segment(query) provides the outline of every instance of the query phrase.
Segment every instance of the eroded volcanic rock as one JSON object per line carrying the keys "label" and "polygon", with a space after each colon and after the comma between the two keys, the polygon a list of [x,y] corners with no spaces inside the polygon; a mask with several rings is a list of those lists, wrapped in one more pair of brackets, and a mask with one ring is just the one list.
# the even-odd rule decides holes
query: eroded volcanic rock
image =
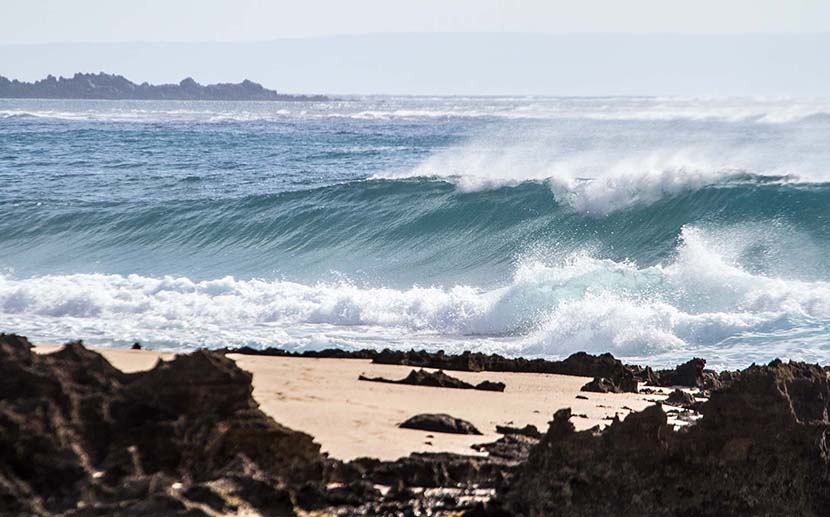
{"label": "eroded volcanic rock", "polygon": [[444,414],[418,414],[408,419],[398,426],[402,428],[421,430],[425,431],[456,434],[463,434],[480,435],[482,434],[474,425],[467,421]]}
{"label": "eroded volcanic rock", "polygon": [[712,393],[710,400],[699,406],[703,417],[695,424],[675,430],[668,425],[666,415],[659,404],[634,413],[602,430],[575,431],[570,421],[570,409],[557,412],[544,438],[531,452],[527,462],[490,505],[476,509],[469,515],[641,515],[664,516],[697,515],[825,515],[830,501],[830,458],[825,440],[829,430],[830,381],[821,366],[776,361],[766,366],[754,366],[744,370],[734,384]]}
{"label": "eroded volcanic rock", "polygon": [[234,493],[253,508],[278,507],[290,512],[293,487],[305,483],[322,483],[323,463],[318,447],[309,435],[286,428],[260,411],[252,397],[251,375],[220,354],[201,351],[160,363],[152,370],[127,375],[111,366],[102,356],[83,347],[79,342],[67,344],[61,351],[46,355],[35,354],[27,339],[13,335],[0,335],[0,514],[49,515],[59,513],[81,515],[124,514],[199,515],[188,496],[210,500],[211,507],[221,504],[207,492]]}
{"label": "eroded volcanic rock", "polygon": [[653,384],[658,386],[669,387],[676,386],[704,388],[704,370],[706,363],[706,359],[694,358],[685,363],[678,365],[674,370],[662,370],[654,372],[654,377]]}
{"label": "eroded volcanic rock", "polygon": [[665,404],[683,407],[693,407],[696,403],[695,397],[690,393],[679,389],[675,389],[664,401]]}
{"label": "eroded volcanic rock", "polygon": [[561,361],[553,361],[542,359],[508,358],[497,354],[489,354],[466,352],[458,355],[446,354],[442,351],[432,353],[424,351],[395,351],[386,349],[374,355],[373,362],[380,364],[394,364],[436,369],[466,371],[485,371],[542,373],[594,377],[602,377],[610,379],[625,392],[637,392],[637,381],[632,370],[608,353],[597,355],[578,352]]}
{"label": "eroded volcanic rock", "polygon": [[384,383],[436,387],[460,389],[473,389],[485,391],[504,391],[506,384],[499,382],[483,381],[477,385],[473,385],[462,380],[448,375],[442,371],[432,372],[423,369],[411,371],[406,378],[398,380],[393,380],[380,377],[369,377],[362,375],[359,376],[359,380]]}
{"label": "eroded volcanic rock", "polygon": [[[371,359],[373,363],[380,364],[400,365],[441,370],[478,372],[485,371],[558,374],[591,377],[603,377],[611,380],[625,392],[637,392],[637,381],[648,382],[653,381],[653,373],[651,369],[625,365],[608,353],[593,355],[582,352],[578,352],[561,361],[554,361],[542,359],[510,358],[495,354],[487,354],[467,351],[460,354],[447,354],[443,351],[431,352],[424,350],[415,350],[403,351],[387,349],[380,351],[366,349],[350,351],[331,349],[316,351],[291,352],[278,348],[255,349],[250,347],[224,348],[222,353],[233,353],[282,357],[328,358],[355,359]],[[495,388],[496,386],[479,386],[478,389]]]}
{"label": "eroded volcanic rock", "polygon": [[598,377],[581,387],[581,391],[601,393],[621,393],[626,391],[623,386],[617,385],[613,380],[602,377]]}

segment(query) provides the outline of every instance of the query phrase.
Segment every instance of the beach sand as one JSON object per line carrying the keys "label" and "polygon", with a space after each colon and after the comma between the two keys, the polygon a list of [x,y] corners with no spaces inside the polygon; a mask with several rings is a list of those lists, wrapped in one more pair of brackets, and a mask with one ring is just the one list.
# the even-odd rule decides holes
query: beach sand
{"label": "beach sand", "polygon": [[[617,413],[622,418],[631,410],[639,411],[662,397],[658,395],[585,393],[578,390],[591,378],[544,374],[485,372],[446,372],[453,376],[474,384],[486,380],[505,382],[506,386],[504,393],[375,383],[357,380],[360,374],[397,379],[405,377],[412,368],[407,366],[371,364],[370,360],[294,358],[229,354],[238,366],[253,373],[254,396],[262,410],[284,425],[311,434],[325,452],[338,459],[347,460],[363,456],[392,460],[416,452],[449,452],[477,455],[470,445],[494,441],[501,436],[494,431],[497,425],[523,426],[531,423],[544,433],[555,410],[570,407],[574,415],[572,421],[578,430],[605,424]],[[399,423],[418,413],[445,413],[470,421],[482,432],[483,436],[454,435],[397,428]],[[152,351],[91,347],[124,372],[151,369],[159,359],[170,360],[175,354]],[[44,344],[36,347],[38,353],[54,352],[61,346]],[[576,399],[577,395],[586,396],[588,400]]]}

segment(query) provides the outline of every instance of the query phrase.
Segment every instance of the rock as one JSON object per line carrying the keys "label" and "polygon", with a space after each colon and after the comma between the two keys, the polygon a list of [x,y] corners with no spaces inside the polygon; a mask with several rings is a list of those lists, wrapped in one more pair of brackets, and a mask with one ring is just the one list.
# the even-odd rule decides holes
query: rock
{"label": "rock", "polygon": [[[162,362],[150,371],[126,374],[112,367],[102,356],[84,348],[80,342],[69,343],[60,351],[45,355],[35,354],[30,343],[20,336],[0,334],[0,514],[121,514],[196,515],[186,495],[189,487],[223,482],[235,487],[241,502],[257,509],[265,486],[282,492],[261,507],[289,508],[292,487],[304,483],[322,483],[323,464],[318,445],[306,434],[288,429],[261,412],[252,397],[251,375],[220,354],[201,351]],[[260,482],[260,489],[245,491],[239,487]],[[175,483],[183,484],[183,491],[170,490]],[[212,507],[221,504],[211,499]]]}
{"label": "rock", "polygon": [[330,348],[321,350],[316,350],[297,352],[293,352],[274,347],[270,347],[262,349],[257,349],[247,346],[220,349],[215,351],[220,353],[227,354],[255,355],[277,357],[327,358],[346,359],[372,359],[377,355],[377,351],[365,349],[355,351]]}
{"label": "rock", "polygon": [[501,460],[481,457],[446,453],[431,453],[414,453],[394,461],[382,461],[372,458],[358,458],[349,462],[334,462],[331,468],[331,481],[345,483],[360,479],[366,480],[376,484],[391,486],[398,484],[410,487],[436,488],[441,487],[456,487],[468,485],[483,486],[493,486],[500,480],[509,464]]}
{"label": "rock", "polygon": [[506,383],[489,381],[485,380],[476,385],[475,388],[476,390],[487,391],[503,392],[506,388]]}
{"label": "rock", "polygon": [[694,396],[690,393],[679,389],[675,389],[664,401],[665,404],[676,406],[685,407],[690,407],[695,405],[696,401]]}
{"label": "rock", "polygon": [[435,387],[462,389],[474,389],[488,391],[504,391],[505,385],[499,382],[484,381],[475,386],[459,379],[448,375],[442,371],[432,372],[422,369],[418,370],[412,370],[406,378],[398,380],[392,380],[381,377],[369,377],[362,375],[359,376],[359,380],[375,382]]}
{"label": "rock", "polygon": [[487,452],[491,458],[498,458],[518,464],[526,460],[531,449],[538,444],[542,436],[536,427],[532,425],[528,425],[523,428],[518,428],[506,426],[497,426],[496,431],[503,435],[499,440],[489,443],[472,445],[472,448],[480,452]]}
{"label": "rock", "polygon": [[205,484],[192,485],[181,493],[187,500],[206,505],[214,511],[227,514],[228,513],[236,512],[237,507],[226,500],[209,486]]}
{"label": "rock", "polygon": [[744,370],[733,384],[712,393],[711,398],[699,406],[703,417],[693,424],[674,431],[660,405],[653,405],[605,428],[575,432],[568,409],[557,412],[546,434],[516,475],[498,490],[497,497],[489,504],[476,510],[478,515],[558,515],[569,516],[596,515],[825,515],[830,495],[830,458],[826,451],[826,437],[830,427],[830,380],[822,367],[794,362],[787,364],[776,361],[766,366],[754,366]]}
{"label": "rock", "polygon": [[654,373],[654,385],[666,387],[678,386],[704,388],[705,386],[703,373],[706,363],[705,359],[695,358],[687,362],[677,366],[674,370],[661,370]]}
{"label": "rock", "polygon": [[449,355],[441,351],[432,353],[424,351],[395,351],[386,349],[374,355],[373,362],[380,364],[394,364],[448,370],[471,371],[488,371],[541,373],[597,377],[604,377],[610,379],[625,392],[636,392],[637,382],[633,372],[610,354],[593,355],[582,352],[576,353],[561,361],[552,361],[541,359],[508,358],[495,354],[487,354],[467,352],[457,355]]}
{"label": "rock", "polygon": [[447,354],[443,351],[432,352],[411,350],[405,351],[385,349],[380,352],[366,349],[354,351],[331,349],[319,351],[290,352],[278,348],[254,349],[249,347],[225,348],[222,353],[233,353],[287,357],[326,357],[368,359],[377,364],[401,365],[442,370],[479,372],[484,371],[540,373],[608,378],[626,392],[636,392],[638,378],[646,382],[653,373],[651,369],[625,365],[610,354],[593,355],[582,352],[578,352],[561,361],[551,361],[543,359],[510,358],[495,354],[476,353],[467,351],[460,354]]}
{"label": "rock", "polygon": [[612,381],[608,379],[600,377],[596,377],[590,382],[581,387],[581,391],[603,393],[620,393],[624,391],[621,387],[617,385]]}
{"label": "rock", "polygon": [[132,350],[141,350],[142,348],[141,344],[138,342],[134,342],[132,346],[131,347]]}
{"label": "rock", "polygon": [[520,428],[509,426],[504,426],[496,425],[496,432],[505,435],[522,435],[537,439],[541,439],[542,435],[536,427],[536,426],[528,424],[524,428]]}
{"label": "rock", "polygon": [[463,389],[474,389],[474,386],[471,384],[446,374],[442,371],[432,372],[423,369],[417,370],[413,369],[406,378],[398,380],[392,380],[379,377],[367,377],[363,375],[359,375],[359,380],[386,383],[436,387]]}
{"label": "rock", "polygon": [[402,428],[421,430],[425,431],[458,434],[465,434],[479,435],[483,434],[470,423],[464,420],[456,418],[446,414],[420,414],[411,417],[398,426]]}
{"label": "rock", "polygon": [[380,500],[382,496],[381,492],[375,488],[373,483],[365,480],[355,480],[351,482],[329,489],[327,493],[327,501],[329,506],[359,506],[368,501]]}

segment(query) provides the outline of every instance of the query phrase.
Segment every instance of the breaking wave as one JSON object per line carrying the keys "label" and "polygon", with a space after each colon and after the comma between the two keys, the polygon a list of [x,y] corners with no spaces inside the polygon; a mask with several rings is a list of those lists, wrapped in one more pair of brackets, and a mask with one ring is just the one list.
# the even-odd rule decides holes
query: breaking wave
{"label": "breaking wave", "polygon": [[275,280],[223,278],[203,281],[171,276],[159,277],[83,274],[46,276],[24,279],[0,276],[0,308],[7,325],[27,327],[41,340],[55,340],[71,334],[125,344],[152,336],[153,341],[171,347],[243,345],[297,348],[328,346],[419,346],[459,350],[469,348],[558,357],[580,350],[599,352],[609,350],[622,358],[649,358],[650,364],[666,364],[706,347],[715,363],[729,364],[748,359],[728,345],[735,340],[751,343],[754,349],[743,351],[755,361],[785,353],[792,357],[823,353],[819,347],[805,353],[804,343],[825,338],[830,319],[830,283],[756,274],[737,263],[741,249],[718,250],[723,238],[696,228],[685,228],[674,260],[648,267],[575,253],[553,264],[530,258],[519,262],[508,285],[491,289],[463,285],[401,289],[362,287],[348,282],[305,284]]}

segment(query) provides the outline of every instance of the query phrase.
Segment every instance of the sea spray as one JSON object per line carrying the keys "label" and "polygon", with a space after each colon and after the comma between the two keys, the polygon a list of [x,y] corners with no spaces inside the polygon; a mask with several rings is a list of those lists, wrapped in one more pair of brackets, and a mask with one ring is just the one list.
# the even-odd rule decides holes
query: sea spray
{"label": "sea spray", "polygon": [[716,366],[740,366],[777,357],[828,361],[830,254],[830,116],[824,101],[791,99],[537,98],[450,98],[369,97],[314,104],[0,100],[0,326],[47,341],[81,338],[93,343],[189,349],[197,346],[382,347],[464,350],[561,357],[577,350],[604,351],[649,364],[669,364],[699,354]]}

